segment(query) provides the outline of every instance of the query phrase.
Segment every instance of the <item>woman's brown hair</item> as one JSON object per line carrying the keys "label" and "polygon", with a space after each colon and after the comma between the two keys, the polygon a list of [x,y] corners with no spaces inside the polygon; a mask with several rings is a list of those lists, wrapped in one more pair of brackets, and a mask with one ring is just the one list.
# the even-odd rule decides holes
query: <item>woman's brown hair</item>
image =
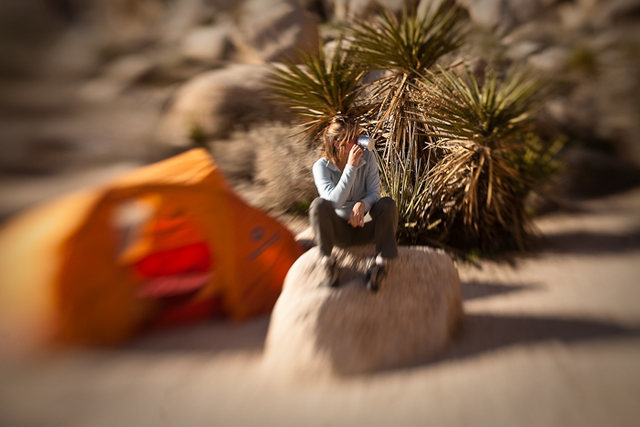
{"label": "woman's brown hair", "polygon": [[323,155],[332,162],[337,165],[338,163],[339,153],[335,143],[337,142],[339,147],[342,147],[359,136],[360,130],[356,121],[348,117],[339,115],[341,116],[334,116],[325,129],[322,136],[323,142]]}

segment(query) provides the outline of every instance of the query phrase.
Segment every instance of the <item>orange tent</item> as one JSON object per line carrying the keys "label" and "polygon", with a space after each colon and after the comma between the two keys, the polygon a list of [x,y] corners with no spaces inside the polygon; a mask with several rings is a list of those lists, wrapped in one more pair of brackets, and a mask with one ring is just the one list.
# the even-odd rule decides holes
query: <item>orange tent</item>
{"label": "orange tent", "polygon": [[242,201],[230,188],[206,151],[195,149],[170,159],[137,170],[100,189],[76,194],[32,210],[14,219],[0,231],[0,332],[4,343],[28,339],[49,339],[88,344],[111,344],[121,342],[143,329],[191,321],[218,314],[239,320],[270,311],[280,292],[283,280],[289,268],[302,251],[291,233],[277,221]]}

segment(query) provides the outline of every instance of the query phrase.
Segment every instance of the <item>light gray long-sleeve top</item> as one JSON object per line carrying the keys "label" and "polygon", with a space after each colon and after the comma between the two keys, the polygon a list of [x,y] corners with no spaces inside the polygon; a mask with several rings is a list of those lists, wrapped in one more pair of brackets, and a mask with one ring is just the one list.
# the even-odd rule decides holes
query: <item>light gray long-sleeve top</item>
{"label": "light gray long-sleeve top", "polygon": [[315,162],[312,169],[315,184],[320,197],[333,203],[336,213],[341,217],[348,220],[354,205],[359,201],[363,201],[365,208],[365,213],[369,212],[373,204],[381,198],[380,181],[377,163],[373,152],[365,150],[357,166],[346,165],[342,173],[336,165],[324,157]]}

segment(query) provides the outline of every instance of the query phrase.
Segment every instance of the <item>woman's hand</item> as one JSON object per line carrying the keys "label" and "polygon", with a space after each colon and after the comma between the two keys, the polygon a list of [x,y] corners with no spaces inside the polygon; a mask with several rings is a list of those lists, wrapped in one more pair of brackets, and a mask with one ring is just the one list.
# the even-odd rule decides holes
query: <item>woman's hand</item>
{"label": "woman's hand", "polygon": [[354,167],[358,165],[359,161],[363,154],[363,149],[355,143],[350,150],[348,157],[347,164],[354,166]]}
{"label": "woman's hand", "polygon": [[354,206],[351,213],[350,218],[347,222],[353,227],[364,227],[364,222],[365,208],[363,202],[357,202]]}

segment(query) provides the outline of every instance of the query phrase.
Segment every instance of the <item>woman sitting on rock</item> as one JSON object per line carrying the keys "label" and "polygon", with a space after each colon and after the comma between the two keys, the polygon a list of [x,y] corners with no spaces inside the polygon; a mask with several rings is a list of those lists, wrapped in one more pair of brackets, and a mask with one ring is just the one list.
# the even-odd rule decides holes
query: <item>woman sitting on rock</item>
{"label": "woman sitting on rock", "polygon": [[[336,116],[331,121],[323,134],[323,156],[313,166],[314,181],[320,196],[313,201],[310,208],[310,221],[315,234],[316,242],[322,255],[321,262],[327,273],[326,285],[333,287],[338,286],[338,270],[336,260],[332,255],[332,249],[334,245],[341,247],[371,243],[375,243],[376,255],[369,263],[366,279],[367,289],[373,292],[378,290],[380,283],[386,272],[389,260],[396,257],[398,253],[395,237],[398,218],[395,202],[389,197],[380,198],[380,188],[379,173],[374,153],[364,149],[357,144],[360,131],[358,125],[351,119],[341,116]],[[367,212],[372,220],[364,222]]]}

